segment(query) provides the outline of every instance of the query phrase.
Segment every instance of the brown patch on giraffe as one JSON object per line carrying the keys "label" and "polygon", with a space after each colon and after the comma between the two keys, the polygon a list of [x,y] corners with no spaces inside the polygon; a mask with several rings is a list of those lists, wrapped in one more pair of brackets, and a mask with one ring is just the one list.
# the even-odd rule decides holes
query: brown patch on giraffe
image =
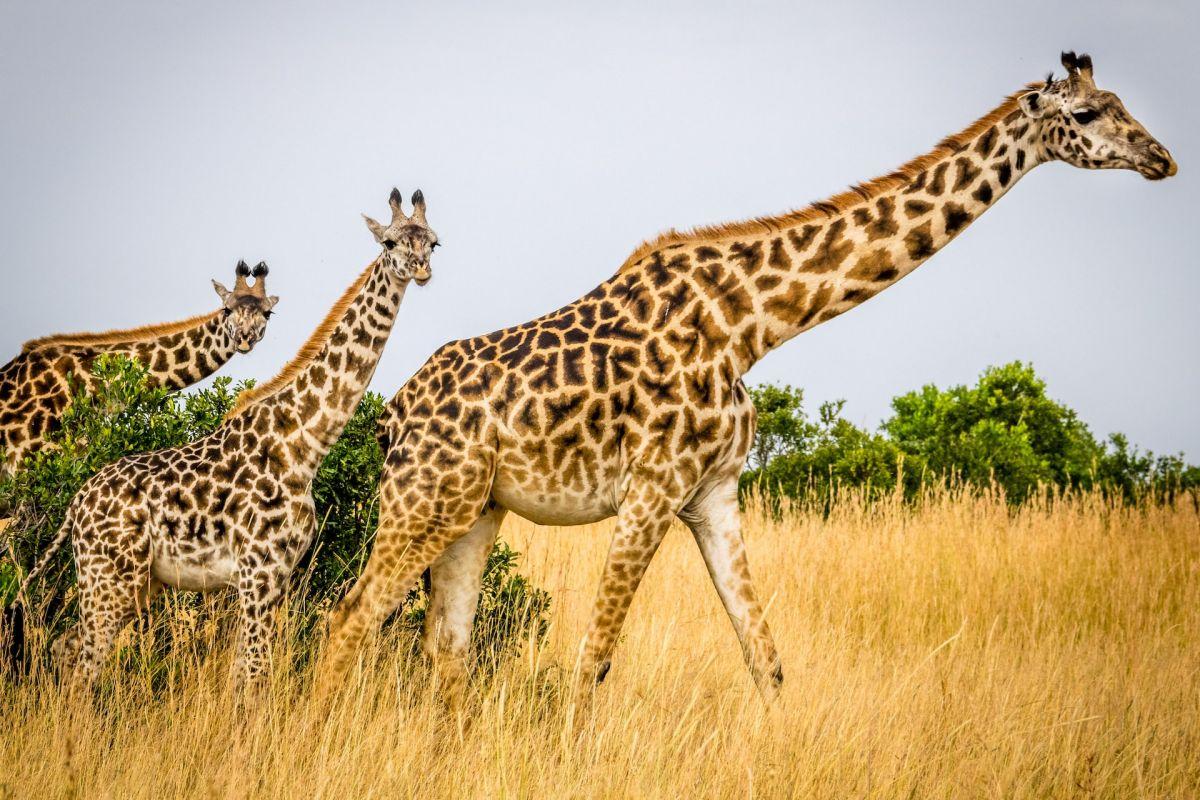
{"label": "brown patch on giraffe", "polygon": [[934,247],[930,221],[927,221],[915,227],[906,234],[904,241],[910,259],[915,262],[920,262],[932,255],[934,251]]}
{"label": "brown patch on giraffe", "polygon": [[853,243],[843,237],[846,227],[846,221],[842,219],[835,219],[829,226],[822,241],[815,254],[804,262],[800,268],[804,271],[819,274],[837,269],[853,250]]}
{"label": "brown patch on giraffe", "polygon": [[697,268],[695,272],[698,281],[710,297],[716,300],[728,323],[734,323],[750,312],[753,308],[751,299],[738,277],[719,263],[712,263]]}
{"label": "brown patch on giraffe", "polygon": [[788,286],[785,291],[768,298],[764,305],[764,309],[769,313],[778,318],[785,321],[793,318],[803,303],[808,294],[807,284],[800,280],[793,280]]}
{"label": "brown patch on giraffe", "polygon": [[956,160],[957,173],[952,190],[957,193],[963,190],[971,184],[981,173],[981,169],[973,163],[971,159],[966,157],[961,157]]}
{"label": "brown patch on giraffe", "polygon": [[946,234],[950,236],[955,235],[964,228],[972,221],[973,217],[961,204],[952,201],[948,201],[942,209]]}
{"label": "brown patch on giraffe", "polygon": [[979,137],[976,145],[975,150],[981,157],[986,158],[989,156],[994,148],[999,135],[997,126],[993,125]]}
{"label": "brown patch on giraffe", "polygon": [[810,324],[820,311],[824,310],[829,304],[832,294],[833,286],[829,283],[823,283],[813,295],[812,300],[808,308],[800,317],[797,321],[799,327],[804,328]]}
{"label": "brown patch on giraffe", "polygon": [[805,224],[798,233],[795,229],[788,229],[787,234],[790,243],[799,255],[804,253],[813,242],[821,229],[821,225],[809,224]]}
{"label": "brown patch on giraffe", "polygon": [[763,261],[763,245],[761,241],[755,241],[749,244],[734,241],[730,246],[729,260],[737,264],[748,275],[752,275],[762,267]]}
{"label": "brown patch on giraffe", "polygon": [[938,197],[945,191],[945,174],[949,166],[947,162],[941,162],[933,169],[933,177],[928,186],[927,193],[932,196]]}
{"label": "brown patch on giraffe", "polygon": [[[786,271],[792,269],[792,261],[781,237],[777,237],[772,240],[768,261],[769,266],[775,269]],[[756,282],[756,286],[763,279],[759,278]]]}
{"label": "brown patch on giraffe", "polygon": [[898,275],[891,253],[887,248],[879,248],[859,259],[855,267],[847,273],[847,277],[852,279],[873,282],[891,280]]}
{"label": "brown patch on giraffe", "polygon": [[930,212],[933,208],[933,204],[922,200],[906,200],[904,206],[904,211],[909,220],[914,219]]}
{"label": "brown patch on giraffe", "polygon": [[899,228],[895,220],[894,213],[896,205],[894,197],[881,197],[876,200],[876,207],[875,218],[865,227],[869,242],[893,236],[898,232]]}

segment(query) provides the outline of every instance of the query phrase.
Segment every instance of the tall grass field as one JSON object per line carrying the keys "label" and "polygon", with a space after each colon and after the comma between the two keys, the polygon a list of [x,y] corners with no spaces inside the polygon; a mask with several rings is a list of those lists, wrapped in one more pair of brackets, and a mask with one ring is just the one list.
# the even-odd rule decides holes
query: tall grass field
{"label": "tall grass field", "polygon": [[[744,518],[751,563],[784,664],[782,697],[770,708],[761,702],[743,665],[736,639],[686,528],[672,529],[641,586],[606,680],[582,716],[565,705],[576,649],[585,629],[613,524],[547,530],[510,516],[501,536],[524,555],[519,569],[553,595],[552,622],[543,645],[507,662],[489,682],[477,686],[461,723],[443,711],[428,670],[396,636],[381,638],[330,709],[308,703],[306,655],[290,644],[284,619],[273,686],[254,708],[239,708],[228,691],[229,625],[169,595],[147,624],[130,629],[93,702],[66,704],[45,671],[24,679],[0,678],[0,797],[143,798],[601,797],[676,798],[839,797],[894,798],[1200,797],[1200,513],[1191,497],[1167,506],[1129,507],[1094,495],[1009,506],[1001,497],[940,491],[912,505],[842,498],[824,515],[789,509],[774,517],[753,503]],[[173,642],[169,669],[137,654],[165,635]],[[210,609],[230,609],[228,598],[210,597]]]}

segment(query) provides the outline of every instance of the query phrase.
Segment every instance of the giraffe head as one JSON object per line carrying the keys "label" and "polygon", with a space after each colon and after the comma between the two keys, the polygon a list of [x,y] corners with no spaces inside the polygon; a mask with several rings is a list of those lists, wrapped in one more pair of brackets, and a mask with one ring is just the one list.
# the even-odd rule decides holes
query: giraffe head
{"label": "giraffe head", "polygon": [[1041,140],[1048,158],[1064,161],[1078,167],[1093,169],[1133,169],[1148,179],[1159,180],[1176,174],[1177,166],[1170,154],[1126,109],[1121,100],[1114,93],[1096,88],[1093,78],[1093,66],[1091,56],[1065,52],[1060,59],[1068,74],[1064,80],[1055,81],[1050,76],[1042,88],[1029,91],[1020,97],[1020,107],[1027,116],[1042,123]]}
{"label": "giraffe head", "polygon": [[402,210],[402,197],[398,189],[393,188],[389,199],[392,215],[391,223],[385,226],[364,214],[365,221],[376,240],[384,248],[381,257],[389,268],[402,280],[415,280],[418,285],[423,285],[431,278],[430,261],[433,250],[439,244],[437,234],[429,227],[425,216],[426,206],[422,192],[418,189],[412,196],[413,214],[407,217]]}
{"label": "giraffe head", "polygon": [[[222,310],[226,329],[237,350],[242,353],[248,353],[263,337],[268,320],[272,314],[272,310],[279,300],[278,296],[267,296],[265,288],[265,278],[269,271],[265,262],[260,262],[252,269],[243,261],[239,261],[235,270],[236,280],[234,289],[230,291],[220,282],[213,280],[213,286],[223,303]],[[252,275],[255,279],[254,285],[250,285],[246,279]]]}

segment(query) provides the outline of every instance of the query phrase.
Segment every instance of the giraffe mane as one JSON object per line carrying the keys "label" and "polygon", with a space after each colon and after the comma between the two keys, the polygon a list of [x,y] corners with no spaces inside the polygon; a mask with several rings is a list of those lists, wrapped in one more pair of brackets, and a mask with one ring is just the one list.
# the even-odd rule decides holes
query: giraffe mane
{"label": "giraffe mane", "polygon": [[220,310],[172,322],[155,324],[126,329],[116,329],[100,332],[55,334],[26,341],[21,348],[22,355],[44,347],[69,345],[80,346],[142,342],[186,331],[211,320],[219,314]]}
{"label": "giraffe mane", "polygon": [[922,171],[958,152],[969,142],[1017,110],[1019,97],[1028,91],[1041,89],[1041,82],[1031,84],[1007,97],[995,108],[959,132],[946,137],[931,151],[910,160],[892,172],[853,186],[829,198],[780,215],[766,215],[728,223],[698,226],[681,230],[672,228],[642,243],[627,257],[617,274],[631,270],[645,257],[669,245],[689,243],[712,242],[743,235],[767,235],[798,224],[831,218],[865,202],[869,202],[906,184]]}
{"label": "giraffe mane", "polygon": [[272,395],[289,384],[304,369],[318,357],[349,307],[353,303],[378,262],[372,262],[345,291],[330,309],[325,317],[301,347],[295,356],[270,380],[243,391],[226,417],[231,418],[251,405]]}

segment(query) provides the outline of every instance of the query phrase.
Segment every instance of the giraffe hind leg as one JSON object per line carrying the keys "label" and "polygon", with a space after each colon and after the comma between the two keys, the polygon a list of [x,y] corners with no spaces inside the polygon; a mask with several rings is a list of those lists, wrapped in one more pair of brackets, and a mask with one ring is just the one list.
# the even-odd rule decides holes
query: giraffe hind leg
{"label": "giraffe hind leg", "polygon": [[779,656],[751,579],[745,547],[740,528],[736,478],[731,478],[710,491],[697,496],[680,515],[691,530],[703,557],[711,579],[725,608],[739,640],[745,661],[764,701],[770,703],[777,697],[783,678]]}
{"label": "giraffe hind leg", "polygon": [[82,533],[79,526],[73,531],[77,566],[79,602],[79,620],[74,629],[67,632],[58,650],[60,657],[69,659],[74,655],[74,663],[69,665],[70,690],[90,688],[113,649],[116,637],[124,626],[146,608],[162,585],[150,575],[150,543],[115,525],[108,530],[93,528]]}
{"label": "giraffe hind leg", "polygon": [[429,608],[426,615],[422,644],[437,673],[441,692],[448,706],[454,709],[461,706],[468,678],[467,661],[485,567],[501,523],[506,513],[504,509],[495,508],[485,511],[468,532],[448,547],[434,562],[431,568]]}

